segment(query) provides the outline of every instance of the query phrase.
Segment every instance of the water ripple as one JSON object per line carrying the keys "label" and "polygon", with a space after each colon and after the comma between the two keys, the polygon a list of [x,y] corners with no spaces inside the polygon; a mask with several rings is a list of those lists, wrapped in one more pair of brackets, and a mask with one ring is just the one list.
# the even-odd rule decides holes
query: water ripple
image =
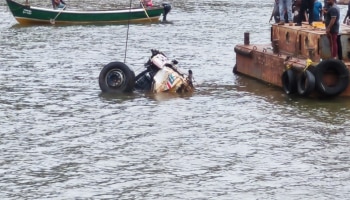
{"label": "water ripple", "polygon": [[[235,63],[234,44],[243,43],[243,32],[251,32],[251,43],[268,43],[270,35],[268,22],[273,1],[247,2],[236,2],[225,0],[203,1],[170,1],[174,8],[167,18],[172,22],[164,24],[129,25],[128,48],[125,52],[128,25],[80,26],[18,26],[3,1],[0,5],[0,17],[4,20],[0,24],[0,59],[2,66],[0,73],[0,137],[0,175],[1,199],[228,199],[346,199],[350,196],[349,179],[349,126],[350,107],[347,99],[337,98],[331,101],[300,98],[286,95],[279,89],[251,79],[231,74]],[[103,66],[112,61],[123,61],[137,72],[141,71],[153,48],[163,50],[171,59],[177,59],[184,70],[193,69],[197,91],[189,95],[155,94],[138,92],[122,95],[101,94],[98,84],[99,72]],[[85,7],[109,8],[126,2],[94,2],[87,0]],[[32,5],[50,7],[49,2],[32,0]],[[69,1],[69,9],[78,9],[81,2]]]}

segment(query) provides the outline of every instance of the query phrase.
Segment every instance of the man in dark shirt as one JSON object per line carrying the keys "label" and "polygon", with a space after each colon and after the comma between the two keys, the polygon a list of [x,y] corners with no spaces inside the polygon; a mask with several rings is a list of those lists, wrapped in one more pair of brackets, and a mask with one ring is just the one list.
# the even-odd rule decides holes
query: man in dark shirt
{"label": "man in dark shirt", "polygon": [[338,55],[337,34],[338,36],[339,30],[339,18],[340,14],[339,11],[334,4],[335,0],[327,0],[327,4],[329,7],[326,12],[325,15],[326,34],[329,39],[330,43],[331,53],[332,58],[336,59]]}

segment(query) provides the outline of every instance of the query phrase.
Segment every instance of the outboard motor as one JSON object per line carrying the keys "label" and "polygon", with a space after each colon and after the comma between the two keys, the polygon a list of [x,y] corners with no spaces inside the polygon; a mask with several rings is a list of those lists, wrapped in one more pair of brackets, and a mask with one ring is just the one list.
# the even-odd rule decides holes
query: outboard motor
{"label": "outboard motor", "polygon": [[169,12],[171,11],[171,7],[170,3],[162,3],[163,9],[164,7],[163,20],[161,21],[166,21],[166,17]]}

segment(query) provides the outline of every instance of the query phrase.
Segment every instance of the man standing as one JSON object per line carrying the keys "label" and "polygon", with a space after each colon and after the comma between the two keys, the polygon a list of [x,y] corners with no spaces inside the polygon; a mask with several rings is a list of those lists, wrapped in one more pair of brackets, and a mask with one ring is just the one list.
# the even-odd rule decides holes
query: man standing
{"label": "man standing", "polygon": [[344,24],[349,25],[350,25],[349,21],[350,17],[350,2],[349,0],[347,12],[343,21]]}
{"label": "man standing", "polygon": [[274,7],[272,11],[271,16],[269,21],[270,23],[273,17],[276,24],[277,23],[280,21],[279,7],[279,3],[278,0],[275,0]]}
{"label": "man standing", "polygon": [[[300,10],[299,17],[296,26],[301,26],[304,16],[307,21],[308,19],[309,25],[312,25],[313,19],[313,15],[314,1],[316,0],[302,0]],[[309,16],[307,18],[307,14],[308,12]]]}
{"label": "man standing", "polygon": [[334,2],[336,1],[334,0],[327,0],[327,6],[329,6],[329,7],[325,15],[326,34],[329,39],[330,43],[331,54],[332,58],[336,59],[338,55],[337,34],[338,36],[339,30],[339,18],[340,14],[338,9],[336,7]]}
{"label": "man standing", "polygon": [[315,0],[314,3],[313,13],[314,21],[322,21],[322,4],[319,0]]}
{"label": "man standing", "polygon": [[284,25],[285,21],[284,23],[284,16],[286,12],[288,16],[288,18],[289,25],[292,25],[292,20],[293,22],[292,15],[292,0],[279,0],[279,8],[280,18],[280,22],[277,24],[282,25]]}

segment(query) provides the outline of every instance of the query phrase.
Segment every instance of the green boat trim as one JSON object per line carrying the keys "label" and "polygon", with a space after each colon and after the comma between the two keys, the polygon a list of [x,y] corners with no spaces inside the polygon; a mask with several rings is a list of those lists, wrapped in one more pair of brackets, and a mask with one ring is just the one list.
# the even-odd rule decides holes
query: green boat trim
{"label": "green boat trim", "polygon": [[159,18],[163,13],[163,20],[166,19],[166,16],[172,7],[168,4],[164,4],[161,6],[156,6],[144,8],[132,8],[109,10],[84,11],[68,10],[58,10],[43,8],[36,7],[28,5],[21,4],[11,0],[6,0],[10,10],[13,15],[18,22],[23,25],[42,24],[77,24],[116,23],[131,23],[156,22],[160,20]]}

